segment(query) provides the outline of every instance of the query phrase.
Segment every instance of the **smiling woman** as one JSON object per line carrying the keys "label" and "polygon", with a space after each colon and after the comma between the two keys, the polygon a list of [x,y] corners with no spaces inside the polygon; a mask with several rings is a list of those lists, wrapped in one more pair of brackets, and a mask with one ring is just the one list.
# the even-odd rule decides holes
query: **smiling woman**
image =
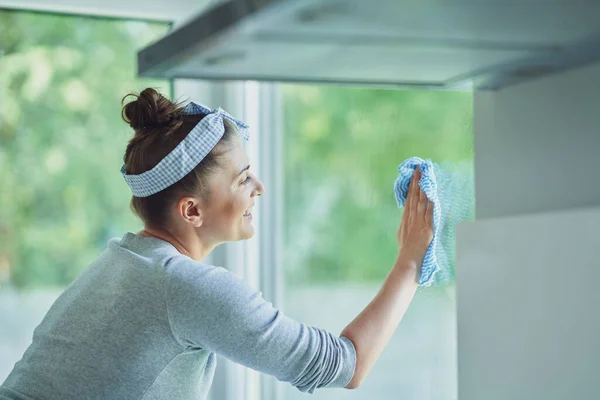
{"label": "smiling woman", "polygon": [[154,89],[148,87],[123,107],[122,117],[136,131],[127,146],[121,171],[133,194],[132,207],[144,223],[144,229],[137,234],[126,232],[123,237],[110,239],[107,247],[56,300],[34,333],[32,342],[0,388],[0,397],[9,399],[30,398],[60,399],[101,398],[119,399],[206,398],[215,372],[217,353],[243,365],[290,383],[302,391],[312,392],[322,387],[343,387],[351,383],[358,360],[354,345],[347,337],[338,337],[285,317],[250,286],[225,269],[201,262],[218,244],[251,238],[254,234],[249,211],[263,191],[262,183],[249,171],[249,160],[239,138],[248,139],[248,126],[219,108],[214,110],[192,102],[184,106],[173,103]]}
{"label": "smiling woman", "polygon": [[106,248],[58,297],[34,332],[32,342],[0,387],[0,397],[8,399],[34,398],[57,399],[104,398],[119,399],[206,398],[215,374],[217,354],[244,366],[274,377],[304,392],[312,393],[321,388],[358,388],[382,352],[413,298],[425,253],[433,237],[432,216],[433,205],[418,186],[419,171],[413,175],[398,236],[399,253],[379,293],[338,335],[287,317],[263,298],[262,293],[226,269],[204,263],[204,258],[219,244],[247,239],[253,236],[251,211],[256,199],[265,192],[261,181],[250,172],[248,156],[240,141],[249,139],[248,126],[221,109],[211,109],[198,103],[176,104],[151,87],[130,96],[134,99],[123,106],[122,117],[135,132],[125,150],[121,172],[133,195],[131,207],[144,223],[144,229],[136,234],[129,232],[109,240]]}
{"label": "smiling woman", "polygon": [[[254,204],[254,197],[262,194],[264,190],[262,183],[250,172],[247,155],[240,138],[248,139],[247,126],[220,109],[213,111],[192,102],[185,107],[173,103],[153,89],[148,88],[123,108],[123,117],[137,133],[128,144],[124,159],[123,174],[134,191],[131,207],[146,225],[143,234],[161,237],[169,230],[180,234],[184,226],[172,226],[173,213],[187,213],[187,218],[197,218],[194,222],[202,246],[189,245],[200,250],[193,258],[201,260],[220,243],[248,239],[254,234],[249,211]],[[163,165],[177,165],[165,174]],[[170,209],[173,202],[177,202],[176,210]]]}

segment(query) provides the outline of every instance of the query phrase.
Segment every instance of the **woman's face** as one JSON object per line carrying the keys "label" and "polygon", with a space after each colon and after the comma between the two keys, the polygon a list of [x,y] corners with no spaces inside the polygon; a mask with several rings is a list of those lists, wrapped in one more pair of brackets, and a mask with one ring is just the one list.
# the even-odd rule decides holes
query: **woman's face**
{"label": "woman's face", "polygon": [[248,157],[240,139],[237,135],[233,139],[232,148],[219,158],[220,169],[211,174],[208,183],[210,190],[210,197],[202,208],[203,220],[201,228],[203,235],[212,241],[218,243],[248,239],[254,235],[254,228],[252,224],[252,211],[255,204],[255,197],[263,194],[264,190],[262,182],[251,172]]}

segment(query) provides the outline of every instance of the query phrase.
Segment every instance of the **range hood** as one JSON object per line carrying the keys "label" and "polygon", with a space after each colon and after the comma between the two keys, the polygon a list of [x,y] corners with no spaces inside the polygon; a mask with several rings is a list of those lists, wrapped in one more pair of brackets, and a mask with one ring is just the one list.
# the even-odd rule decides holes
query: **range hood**
{"label": "range hood", "polygon": [[481,89],[495,89],[536,77],[580,66],[600,59],[600,1],[594,0],[279,0],[224,0],[138,53],[138,73],[145,77],[251,80],[296,82],[319,82],[363,85],[424,87],[443,89],[469,87]]}

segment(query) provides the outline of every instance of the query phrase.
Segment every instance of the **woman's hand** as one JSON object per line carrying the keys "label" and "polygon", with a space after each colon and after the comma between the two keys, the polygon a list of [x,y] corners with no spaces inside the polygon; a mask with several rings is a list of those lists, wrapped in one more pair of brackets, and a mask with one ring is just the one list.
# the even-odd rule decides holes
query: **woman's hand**
{"label": "woman's hand", "polygon": [[397,232],[397,237],[400,247],[400,252],[398,258],[377,295],[357,317],[342,331],[342,335],[352,341],[356,350],[356,365],[354,375],[346,387],[351,389],[359,387],[372,368],[390,339],[412,300],[418,287],[418,279],[423,261],[427,250],[433,238],[433,203],[429,201],[418,185],[421,174],[418,168],[411,180],[401,224]]}
{"label": "woman's hand", "polygon": [[433,238],[433,202],[430,201],[418,185],[421,175],[420,169],[417,166],[410,183],[402,220],[397,232],[397,238],[400,249],[399,257],[406,261],[415,262],[420,269],[428,248]]}

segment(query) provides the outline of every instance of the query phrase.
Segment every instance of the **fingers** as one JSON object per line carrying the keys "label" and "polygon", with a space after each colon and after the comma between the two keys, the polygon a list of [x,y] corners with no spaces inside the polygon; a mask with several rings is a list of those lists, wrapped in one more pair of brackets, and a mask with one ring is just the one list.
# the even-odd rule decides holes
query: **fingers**
{"label": "fingers", "polygon": [[433,216],[434,204],[433,202],[428,200],[427,203],[427,209],[425,215],[425,220],[429,227],[433,225]]}
{"label": "fingers", "polygon": [[414,215],[420,220],[431,218],[432,221],[433,205],[425,193],[420,187],[418,183],[421,177],[420,167],[417,167],[411,180],[407,201],[411,205],[408,206],[406,211],[410,211]]}
{"label": "fingers", "polygon": [[421,176],[419,167],[418,166],[415,172],[414,172],[410,182],[407,197],[407,212],[416,208],[418,200],[418,195],[419,187],[418,182]]}
{"label": "fingers", "polygon": [[419,188],[419,196],[417,208],[418,215],[421,217],[425,215],[427,208],[428,203],[428,199],[426,195],[423,190]]}

